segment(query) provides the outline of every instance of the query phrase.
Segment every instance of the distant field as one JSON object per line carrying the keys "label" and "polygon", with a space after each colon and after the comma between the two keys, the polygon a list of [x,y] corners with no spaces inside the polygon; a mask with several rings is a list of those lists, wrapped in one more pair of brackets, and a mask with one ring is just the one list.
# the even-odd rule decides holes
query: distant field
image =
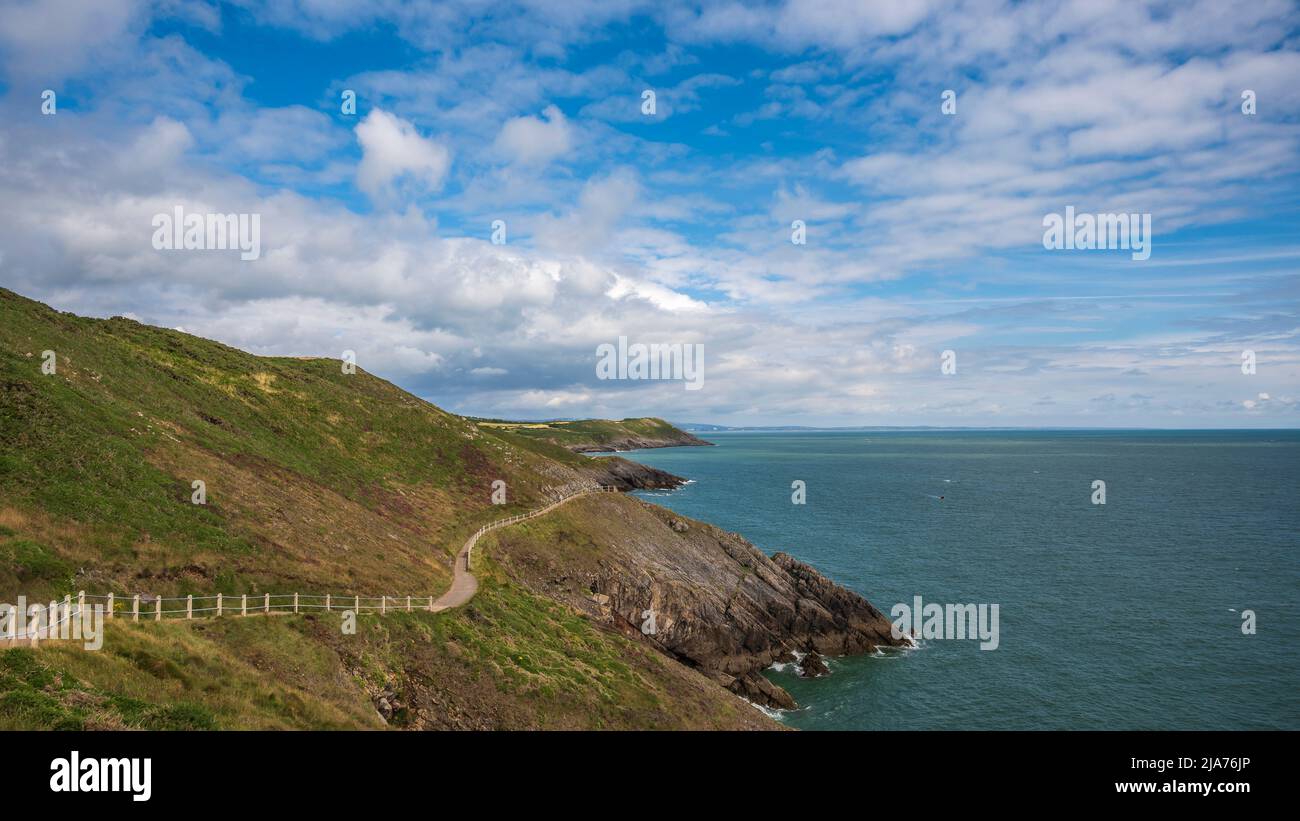
{"label": "distant field", "polygon": [[650,417],[615,420],[581,420],[538,422],[516,422],[505,420],[474,420],[479,427],[512,432],[526,438],[543,439],[571,450],[625,450],[638,448],[705,444],[701,440],[662,419]]}

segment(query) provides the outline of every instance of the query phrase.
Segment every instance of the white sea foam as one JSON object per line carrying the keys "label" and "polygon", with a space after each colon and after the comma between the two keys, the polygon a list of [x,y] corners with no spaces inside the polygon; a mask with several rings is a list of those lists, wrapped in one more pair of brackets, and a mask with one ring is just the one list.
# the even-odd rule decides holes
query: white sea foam
{"label": "white sea foam", "polygon": [[746,702],[774,720],[781,721],[786,713],[791,711],[770,707],[752,702]]}
{"label": "white sea foam", "polygon": [[790,651],[794,658],[794,662],[774,662],[767,668],[779,672],[783,672],[788,668],[792,666],[797,670],[803,659],[807,654],[799,651]]}

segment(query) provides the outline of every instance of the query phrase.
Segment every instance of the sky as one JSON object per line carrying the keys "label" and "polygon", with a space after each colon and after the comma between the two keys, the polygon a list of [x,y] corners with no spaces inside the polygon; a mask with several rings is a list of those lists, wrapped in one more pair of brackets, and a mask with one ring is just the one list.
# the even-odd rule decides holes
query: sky
{"label": "sky", "polygon": [[[1285,0],[1081,0],[1077,2],[781,0],[777,2],[242,0],[226,3],[179,0],[0,0],[0,285],[80,315],[132,317],[268,355],[356,357],[357,365],[453,412],[498,418],[659,417],[712,424],[1160,427],[1297,427],[1300,410],[1300,7]],[[597,349],[619,341],[703,346],[703,383],[690,390],[685,380],[599,379]],[[1044,217],[1074,212],[1151,215],[1150,258],[1122,249],[1045,248]],[[183,212],[260,215],[260,251],[156,249],[154,218]]]}

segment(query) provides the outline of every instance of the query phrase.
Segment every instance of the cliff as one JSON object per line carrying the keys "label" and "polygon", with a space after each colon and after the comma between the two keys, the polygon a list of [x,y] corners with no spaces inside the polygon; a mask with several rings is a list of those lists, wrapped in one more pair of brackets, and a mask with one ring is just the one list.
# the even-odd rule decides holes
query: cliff
{"label": "cliff", "polygon": [[[647,641],[750,701],[774,707],[795,707],[789,695],[759,674],[774,662],[792,660],[797,652],[834,656],[870,652],[879,647],[902,646],[907,641],[892,638],[890,620],[864,598],[831,582],[811,567],[782,552],[769,557],[740,536],[631,498],[599,496],[555,513],[525,529],[501,531],[490,536],[494,543],[486,549],[504,576],[541,595],[557,599],[632,638]],[[652,634],[646,630],[650,612],[654,614]]]}
{"label": "cliff", "polygon": [[[54,600],[81,590],[119,597],[304,593],[429,595],[447,589],[456,550],[481,524],[544,505],[558,488],[597,483],[625,489],[676,487],[681,478],[619,457],[592,459],[574,451],[620,444],[700,444],[659,419],[557,424],[560,431],[486,423],[452,415],[362,370],[347,374],[337,360],[255,356],[205,339],[120,318],[102,320],[73,317],[0,288],[0,602]],[[114,619],[99,653],[52,641],[37,649],[0,650],[0,728],[76,727],[121,728],[780,728],[735,695],[766,705],[790,703],[757,672],[790,652],[855,653],[886,642],[871,605],[786,556],[767,557],[744,540],[618,494],[598,494],[488,537],[476,557],[487,557],[476,598],[456,611],[361,616],[355,635],[341,633],[335,614],[149,623]],[[636,607],[660,609],[659,631],[648,637],[638,628]],[[506,504],[492,503],[497,481],[505,482]],[[205,503],[193,503],[194,482],[205,487]]]}

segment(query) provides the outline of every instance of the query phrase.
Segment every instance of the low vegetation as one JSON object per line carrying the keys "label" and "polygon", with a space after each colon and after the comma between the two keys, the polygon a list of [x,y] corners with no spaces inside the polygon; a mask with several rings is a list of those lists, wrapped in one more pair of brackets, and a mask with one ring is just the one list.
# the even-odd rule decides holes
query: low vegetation
{"label": "low vegetation", "polygon": [[509,431],[524,439],[546,441],[574,451],[624,450],[638,447],[708,444],[659,418],[644,417],[619,420],[587,420],[536,422],[511,422],[503,420],[475,420],[481,428],[496,431]]}
{"label": "low vegetation", "polygon": [[[550,488],[596,476],[601,469],[553,438],[516,425],[492,425],[457,417],[364,372],[344,373],[339,360],[259,357],[207,340],[121,318],[98,320],[64,314],[0,288],[0,602],[55,599],[78,592],[167,595],[305,593],[427,595],[447,588],[453,554],[467,535],[484,522],[542,505]],[[572,610],[488,571],[472,604],[458,611],[361,616],[356,635],[345,635],[333,613],[134,624],[117,618],[97,653],[68,642],[0,650],[0,728],[303,728],[744,727],[771,724],[747,705],[643,644],[603,630]],[[662,432],[662,420],[560,424],[563,435],[604,436],[608,425]],[[492,481],[507,484],[507,505],[491,504]],[[206,504],[194,504],[195,481],[203,482]],[[41,371],[53,351],[54,373]]]}

